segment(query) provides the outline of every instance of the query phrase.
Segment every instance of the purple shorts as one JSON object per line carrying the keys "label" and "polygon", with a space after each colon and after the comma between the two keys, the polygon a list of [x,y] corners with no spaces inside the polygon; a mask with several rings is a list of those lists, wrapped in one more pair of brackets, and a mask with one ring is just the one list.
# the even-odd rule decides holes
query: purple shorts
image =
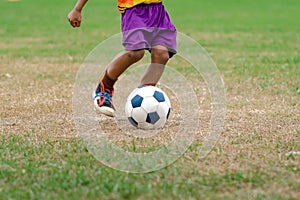
{"label": "purple shorts", "polygon": [[126,10],[124,14],[122,14],[122,30],[123,36],[122,43],[126,50],[133,50],[146,49],[150,51],[155,46],[160,45],[168,48],[170,56],[171,58],[176,52],[176,38],[177,34],[175,26],[172,23],[167,12],[164,7],[162,3],[156,3],[152,4],[140,4],[132,8]]}

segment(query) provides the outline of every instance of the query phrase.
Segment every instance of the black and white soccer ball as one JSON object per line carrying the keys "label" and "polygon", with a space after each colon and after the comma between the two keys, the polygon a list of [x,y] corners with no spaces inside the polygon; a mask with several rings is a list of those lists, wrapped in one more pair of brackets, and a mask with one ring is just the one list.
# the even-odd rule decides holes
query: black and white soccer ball
{"label": "black and white soccer ball", "polygon": [[167,95],[162,90],[157,87],[151,86],[143,86],[133,90],[128,97],[125,106],[125,112],[126,116],[131,124],[137,128],[146,129],[156,129],[163,128],[169,116],[171,106],[170,101]]}

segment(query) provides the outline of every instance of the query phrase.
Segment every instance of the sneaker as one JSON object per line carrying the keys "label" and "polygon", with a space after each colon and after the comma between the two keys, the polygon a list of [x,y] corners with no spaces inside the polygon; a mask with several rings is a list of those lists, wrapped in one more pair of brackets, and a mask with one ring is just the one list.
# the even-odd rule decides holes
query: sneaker
{"label": "sneaker", "polygon": [[112,102],[113,91],[111,91],[107,89],[104,88],[104,85],[101,80],[96,90],[93,94],[93,98],[94,104],[96,108],[100,113],[113,117],[114,115],[115,109]]}

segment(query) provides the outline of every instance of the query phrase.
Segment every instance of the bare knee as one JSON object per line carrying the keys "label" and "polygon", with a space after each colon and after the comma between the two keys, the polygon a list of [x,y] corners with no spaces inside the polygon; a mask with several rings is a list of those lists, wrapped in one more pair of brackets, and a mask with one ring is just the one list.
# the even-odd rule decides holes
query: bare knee
{"label": "bare knee", "polygon": [[136,50],[132,51],[127,51],[126,54],[131,61],[136,62],[142,59],[145,53],[145,50]]}
{"label": "bare knee", "polygon": [[169,58],[169,53],[167,49],[163,49],[158,48],[154,49],[153,49],[151,53],[152,62],[155,63],[162,64],[166,64],[168,62]]}

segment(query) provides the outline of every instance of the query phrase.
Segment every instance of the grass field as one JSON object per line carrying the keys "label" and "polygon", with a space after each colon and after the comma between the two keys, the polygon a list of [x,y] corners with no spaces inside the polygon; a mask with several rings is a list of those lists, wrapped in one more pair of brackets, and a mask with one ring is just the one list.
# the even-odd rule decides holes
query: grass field
{"label": "grass field", "polygon": [[43,1],[26,0],[14,1],[0,0],[1,17],[0,36],[0,118],[0,199],[273,199],[300,199],[300,28],[300,0],[294,0],[203,0],[182,2],[178,0],[166,1],[165,4],[174,23],[179,31],[192,37],[204,47],[215,61],[225,82],[227,101],[227,114],[224,131],[212,152],[203,160],[197,159],[197,142],[174,164],[157,172],[142,174],[133,174],[116,171],[101,164],[89,153],[76,135],[76,131],[72,118],[72,93],[77,71],[84,59],[95,46],[112,35],[120,31],[120,17],[116,9],[116,1],[107,0],[97,1],[89,1],[83,13],[84,17],[81,29],[74,29],[69,26],[66,16],[76,1]]}

